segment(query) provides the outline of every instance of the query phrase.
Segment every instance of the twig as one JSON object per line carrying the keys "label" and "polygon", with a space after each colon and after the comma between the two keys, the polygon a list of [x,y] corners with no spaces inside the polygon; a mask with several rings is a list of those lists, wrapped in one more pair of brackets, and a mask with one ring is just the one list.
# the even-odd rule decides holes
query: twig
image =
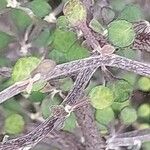
{"label": "twig", "polygon": [[137,140],[137,142],[140,142],[142,143],[150,141],[150,129],[145,129],[141,130],[133,131],[129,132],[120,134],[113,137],[107,140],[107,146],[113,148],[111,147],[127,146],[133,146]]}

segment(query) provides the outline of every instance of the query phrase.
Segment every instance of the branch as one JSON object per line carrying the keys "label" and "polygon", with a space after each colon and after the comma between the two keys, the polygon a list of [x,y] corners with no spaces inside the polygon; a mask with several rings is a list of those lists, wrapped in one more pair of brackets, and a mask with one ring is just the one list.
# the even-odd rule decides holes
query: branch
{"label": "branch", "polygon": [[[97,150],[97,149],[101,150],[102,148],[103,142],[101,137],[100,136],[98,129],[94,120],[94,115],[92,109],[90,105],[86,105],[86,106],[76,110],[75,113],[76,114],[78,123],[82,130],[84,138],[85,138],[85,144],[86,150]],[[84,90],[86,87],[88,83],[93,75],[93,74],[97,69],[97,67],[93,68],[91,68],[83,70],[79,73],[76,80],[74,84],[74,88],[71,90],[66,99],[68,100],[64,101],[66,103],[71,105],[75,103],[77,103],[77,101],[84,96]]]}
{"label": "branch", "polygon": [[142,143],[150,141],[150,129],[145,129],[141,130],[133,131],[130,132],[119,134],[107,140],[107,144],[109,148],[110,147],[113,148],[111,147],[127,146],[131,146],[135,145],[135,142],[140,142]]}
{"label": "branch", "polygon": [[[68,75],[76,72],[80,72],[82,70],[90,68],[98,67],[103,65],[112,67],[116,67],[124,70],[133,72],[140,75],[146,76],[150,76],[150,66],[149,64],[145,64],[140,62],[125,58],[117,55],[113,55],[101,56],[97,55],[99,56],[94,56],[83,59],[78,60],[62,64],[56,66],[53,71],[51,71],[43,76],[43,80],[47,80],[46,81],[53,79],[59,78],[63,76],[68,76]],[[14,96],[24,91],[26,88],[28,84],[28,81],[23,81],[25,82],[20,82],[15,84],[0,92],[0,103],[1,103]]]}

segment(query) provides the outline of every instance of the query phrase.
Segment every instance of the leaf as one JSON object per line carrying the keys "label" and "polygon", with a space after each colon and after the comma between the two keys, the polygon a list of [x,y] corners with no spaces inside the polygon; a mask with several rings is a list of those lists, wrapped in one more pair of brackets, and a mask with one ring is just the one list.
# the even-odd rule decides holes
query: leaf
{"label": "leaf", "polygon": [[117,114],[118,115],[121,111],[122,109],[128,106],[130,106],[130,101],[128,100],[121,103],[119,102],[114,102],[113,101],[112,108],[116,115]]}
{"label": "leaf", "polygon": [[107,24],[111,22],[115,17],[115,12],[109,7],[102,7],[101,12],[102,17],[105,24]]}
{"label": "leaf", "polygon": [[71,61],[84,58],[89,56],[90,55],[88,51],[86,51],[88,50],[84,48],[77,44],[76,44],[72,46],[66,54],[66,57],[68,61]]}
{"label": "leaf", "polygon": [[40,102],[44,99],[46,95],[43,93],[39,91],[35,91],[31,92],[31,93],[28,99],[33,102]]}
{"label": "leaf", "polygon": [[23,31],[31,24],[31,18],[23,11],[18,9],[14,9],[12,10],[11,11],[11,17],[15,25],[17,26],[18,30]]}
{"label": "leaf", "polygon": [[58,50],[55,49],[51,51],[48,56],[50,58],[48,59],[56,60],[54,61],[58,64],[67,62],[66,55],[66,54]]}
{"label": "leaf", "polygon": [[67,77],[68,78],[60,79],[59,81],[61,85],[60,84],[60,89],[64,91],[69,91],[73,85],[73,82],[71,78]]}
{"label": "leaf", "polygon": [[5,121],[4,125],[4,129],[6,133],[11,134],[18,134],[22,132],[24,128],[25,122],[22,116],[18,114],[13,114],[9,116],[8,116]]}
{"label": "leaf", "polygon": [[126,81],[122,80],[119,80],[113,83],[111,83],[107,86],[113,91],[114,97],[114,101],[117,102],[123,102],[129,99],[130,95],[132,91],[132,85]]}
{"label": "leaf", "polygon": [[76,40],[76,36],[75,33],[69,31],[65,31],[58,29],[56,29],[54,33],[53,38],[54,39],[52,45],[54,48],[55,49],[62,52],[66,52],[69,51],[69,50],[74,43],[75,45]]}
{"label": "leaf", "polygon": [[71,132],[73,132],[73,131],[76,127],[76,118],[74,113],[72,112],[70,115],[65,121],[64,125],[63,130]]}
{"label": "leaf", "polygon": [[141,77],[138,81],[138,85],[141,90],[146,91],[150,91],[150,79],[147,77]]}
{"label": "leaf", "polygon": [[6,0],[1,0],[0,5],[0,11],[4,9],[4,7],[5,9],[7,4]]}
{"label": "leaf", "polygon": [[120,14],[118,18],[121,19],[123,19],[130,22],[136,22],[142,20],[144,17],[142,13],[141,8],[137,5],[133,4],[129,4],[128,6],[127,4]]}
{"label": "leaf", "polygon": [[0,31],[0,49],[2,49],[8,46],[8,45],[11,41],[12,37],[9,35],[5,33]]}
{"label": "leaf", "polygon": [[149,122],[150,116],[150,104],[146,103],[145,103],[141,105],[140,105],[137,112],[138,116],[139,117],[144,119],[148,119]]}
{"label": "leaf", "polygon": [[115,119],[114,113],[111,107],[107,107],[103,109],[97,109],[95,113],[95,117],[98,122],[102,124],[107,125],[112,121]]}
{"label": "leaf", "polygon": [[34,0],[28,4],[28,7],[32,10],[35,15],[41,18],[45,16],[50,13],[51,9],[52,9],[50,5],[45,1],[41,0]]}
{"label": "leaf", "polygon": [[29,77],[30,77],[30,73],[35,69],[40,62],[41,60],[35,57],[24,57],[19,59],[18,59],[14,67],[13,66],[12,76],[12,80],[15,82],[23,80]]}
{"label": "leaf", "polygon": [[90,99],[91,103],[92,106],[97,109],[103,109],[107,107],[111,106],[114,100],[114,96],[112,91],[107,87],[100,85],[102,86],[97,86],[92,89],[89,94]]}
{"label": "leaf", "polygon": [[49,117],[52,113],[51,108],[53,106],[61,104],[60,103],[60,99],[56,96],[52,98],[53,97],[48,96],[42,101],[41,108],[42,114],[45,119]]}
{"label": "leaf", "polygon": [[137,113],[135,109],[130,107],[126,107],[121,111],[120,118],[125,125],[129,125],[135,122],[137,118]]}
{"label": "leaf", "polygon": [[48,44],[48,40],[50,36],[50,31],[48,28],[46,29],[39,34],[37,38],[33,41],[33,44],[37,47],[46,47]]}
{"label": "leaf", "polygon": [[70,27],[69,22],[66,16],[61,16],[57,18],[57,20],[56,25],[58,29],[63,30],[68,30]]}
{"label": "leaf", "polygon": [[133,27],[134,26],[130,23],[124,20],[120,20],[116,21],[113,21],[113,22],[109,24],[108,31],[108,37],[110,42],[114,45],[120,47],[126,47],[130,45],[134,42],[135,37],[135,33]]}
{"label": "leaf", "polygon": [[83,22],[86,20],[86,14],[87,16],[86,8],[80,0],[70,0],[64,5],[63,12],[65,16],[66,16],[69,21],[71,25],[76,26],[78,23]]}
{"label": "leaf", "polygon": [[93,31],[94,31],[98,33],[99,33],[103,34],[104,30],[103,26],[101,25],[99,21],[94,18],[90,21],[89,26]]}
{"label": "leaf", "polygon": [[109,2],[111,3],[110,4],[113,8],[114,9],[118,11],[120,11],[124,8],[128,1],[122,0],[113,0]]}

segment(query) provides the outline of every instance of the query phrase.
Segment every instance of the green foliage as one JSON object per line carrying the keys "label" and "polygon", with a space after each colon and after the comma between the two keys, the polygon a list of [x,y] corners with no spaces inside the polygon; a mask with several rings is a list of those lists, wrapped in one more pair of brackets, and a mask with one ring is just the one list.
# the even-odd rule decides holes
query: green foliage
{"label": "green foliage", "polygon": [[150,104],[145,104],[147,103],[143,104],[139,107],[137,112],[139,117],[145,119],[149,119],[150,122]]}
{"label": "green foliage", "polygon": [[64,125],[63,130],[71,132],[73,132],[76,127],[76,118],[74,113],[72,112],[70,115],[65,121]]}
{"label": "green foliage", "polygon": [[75,33],[74,33],[70,31],[66,31],[58,29],[56,29],[54,33],[52,39],[53,37],[53,40],[52,45],[54,49],[49,54],[49,58],[53,59],[54,60],[58,63],[60,63],[74,60],[79,59],[86,57],[90,56],[89,55],[89,53],[85,48],[81,47],[77,41],[77,39]]}
{"label": "green foliage", "polygon": [[20,31],[24,31],[31,23],[31,19],[24,11],[17,9],[12,9],[11,12],[11,17],[14,23],[18,29]]}
{"label": "green foliage", "polygon": [[32,92],[29,97],[28,99],[33,102],[40,102],[44,99],[46,95],[43,93],[39,91],[35,91],[37,90],[33,91]]}
{"label": "green foliage", "polygon": [[48,46],[49,42],[48,44],[50,36],[50,31],[47,27],[45,30],[40,33],[36,39],[34,39],[33,44],[37,46],[38,47],[44,47]]}
{"label": "green foliage", "polygon": [[128,100],[126,101],[119,103],[121,102],[113,102],[112,107],[112,108],[116,115],[118,115],[121,111],[122,109],[128,106],[130,106],[130,101]]}
{"label": "green foliage", "polygon": [[117,20],[119,21],[114,21],[109,24],[108,31],[108,37],[110,42],[114,45],[120,47],[126,47],[132,44],[135,38],[135,33],[133,27],[134,26],[130,23],[124,20]]}
{"label": "green foliage", "polygon": [[51,6],[45,1],[41,0],[32,0],[34,1],[30,2],[28,6],[33,12],[36,16],[41,18],[49,14],[51,10]]}
{"label": "green foliage", "polygon": [[52,112],[51,111],[51,107],[57,105],[61,104],[60,103],[60,99],[57,97],[56,96],[52,98],[52,97],[47,96],[42,102],[41,107],[42,114],[44,118],[48,118],[51,114]]}
{"label": "green foliage", "polygon": [[130,107],[126,107],[121,111],[120,116],[120,118],[125,125],[129,125],[135,122],[137,118],[137,113],[135,109]]}
{"label": "green foliage", "polygon": [[35,69],[40,62],[40,59],[39,59],[35,57],[25,57],[18,59],[18,60],[13,68],[12,76],[12,80],[15,82],[23,80],[28,78],[29,76],[30,78],[30,73]]}
{"label": "green foliage", "polygon": [[142,20],[143,16],[141,9],[138,5],[128,4],[130,5],[126,5],[126,6],[122,11],[119,16],[119,19],[123,19],[128,21],[131,22],[136,22]]}
{"label": "green foliage", "polygon": [[107,87],[100,85],[102,86],[97,86],[92,89],[89,94],[90,99],[91,103],[92,106],[97,109],[103,109],[107,107],[111,106],[114,100],[114,96],[112,91]]}
{"label": "green foliage", "polygon": [[68,77],[64,79],[60,79],[59,81],[61,85],[60,84],[60,89],[64,91],[69,91],[73,85],[73,82],[71,78]]}
{"label": "green foliage", "polygon": [[132,91],[132,85],[126,81],[123,80],[119,80],[113,83],[110,83],[109,86],[113,92],[114,96],[114,101],[117,102],[123,102],[129,99],[130,95]]}
{"label": "green foliage", "polygon": [[4,125],[4,129],[6,133],[11,134],[18,134],[22,132],[24,128],[25,122],[22,116],[18,114],[13,114],[9,116],[8,116],[5,121]]}
{"label": "green foliage", "polygon": [[53,49],[49,54],[49,58],[53,60],[55,60],[55,61],[57,64],[67,62],[67,60],[66,55],[62,52],[59,51],[55,49]]}
{"label": "green foliage", "polygon": [[69,22],[66,16],[61,16],[57,18],[57,20],[56,25],[58,29],[63,30],[68,30],[70,26],[69,23]]}
{"label": "green foliage", "polygon": [[69,0],[65,5],[63,10],[64,14],[67,18],[69,21],[71,25],[76,26],[78,23],[83,22],[86,20],[86,16],[87,14],[85,6],[84,6],[80,0]]}
{"label": "green foliage", "polygon": [[138,81],[138,85],[141,90],[146,91],[150,91],[150,79],[146,77],[141,77]]}
{"label": "green foliage", "polygon": [[8,45],[11,41],[11,36],[3,32],[0,32],[0,50],[1,50],[8,46]]}
{"label": "green foliage", "polygon": [[127,3],[125,0],[113,0],[111,1],[110,2],[111,6],[112,4],[113,9],[116,9],[114,10],[120,11],[124,8]]}
{"label": "green foliage", "polygon": [[22,113],[22,109],[21,106],[17,100],[16,102],[16,100],[12,98],[8,100],[3,103],[2,105],[4,109],[7,109],[15,113]]}
{"label": "green foliage", "polygon": [[56,49],[62,52],[66,52],[70,50],[69,47],[70,49],[72,45],[75,44],[76,40],[76,36],[74,32],[69,31],[65,31],[58,29],[56,29],[53,36],[54,39],[52,44],[54,48],[55,49]]}
{"label": "green foliage", "polygon": [[115,119],[114,113],[111,107],[107,107],[103,109],[97,109],[95,113],[95,117],[98,122],[102,124],[107,125],[112,121]]}
{"label": "green foliage", "polygon": [[2,9],[6,8],[7,3],[6,0],[1,0],[0,3],[0,10],[4,10]]}
{"label": "green foliage", "polygon": [[100,23],[99,21],[94,18],[90,21],[89,26],[93,31],[94,31],[98,33],[103,33],[104,32],[104,28],[103,27]]}

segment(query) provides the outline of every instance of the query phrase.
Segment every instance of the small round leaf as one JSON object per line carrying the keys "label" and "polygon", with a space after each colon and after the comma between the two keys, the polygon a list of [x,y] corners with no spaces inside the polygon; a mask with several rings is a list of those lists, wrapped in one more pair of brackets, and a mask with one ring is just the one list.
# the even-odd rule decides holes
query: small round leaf
{"label": "small round leaf", "polygon": [[108,31],[108,37],[110,42],[114,45],[120,47],[126,47],[132,44],[135,38],[135,33],[133,27],[133,25],[131,23],[124,20],[119,20],[117,21],[113,21],[113,22],[109,24]]}
{"label": "small round leaf", "polygon": [[141,90],[146,91],[150,91],[150,79],[146,77],[141,77],[138,81],[138,85]]}
{"label": "small round leaf", "polygon": [[114,100],[114,96],[112,91],[107,87],[100,85],[102,86],[97,86],[93,88],[89,94],[91,103],[92,106],[97,109],[103,109],[111,105],[112,105],[112,104]]}
{"label": "small round leaf", "polygon": [[12,80],[15,82],[23,80],[29,77],[30,77],[30,73],[35,69],[40,62],[41,60],[35,57],[26,57],[22,58],[18,59],[18,60],[15,65],[13,69],[12,76]]}
{"label": "small round leaf", "polygon": [[136,121],[137,117],[137,113],[135,109],[130,107],[126,107],[121,111],[120,118],[123,122],[123,123],[128,125],[131,124]]}
{"label": "small round leaf", "polygon": [[86,19],[87,11],[86,13],[86,8],[82,3],[80,0],[69,0],[65,5],[63,10],[64,14],[68,19],[70,23],[74,26],[81,22],[84,22]]}
{"label": "small round leaf", "polygon": [[4,127],[5,132],[9,134],[18,134],[22,132],[24,128],[25,123],[23,117],[21,115],[17,114],[13,114],[11,115],[7,118],[6,118],[5,122]]}
{"label": "small round leaf", "polygon": [[106,107],[108,108],[101,109],[97,109],[95,115],[95,117],[98,122],[102,124],[107,125],[113,120],[114,120],[115,116],[114,117],[114,113],[111,107]]}

